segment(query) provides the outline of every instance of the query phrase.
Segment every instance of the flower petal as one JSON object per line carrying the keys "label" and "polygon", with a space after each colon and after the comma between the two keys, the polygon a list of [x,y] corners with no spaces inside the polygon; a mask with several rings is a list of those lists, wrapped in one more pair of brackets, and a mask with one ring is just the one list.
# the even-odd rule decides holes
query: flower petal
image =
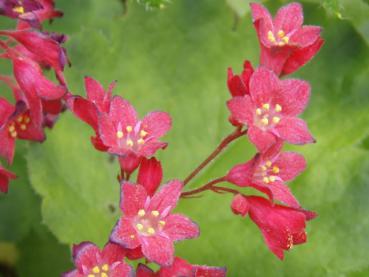
{"label": "flower petal", "polygon": [[311,143],[315,142],[315,140],[310,133],[306,124],[305,121],[299,118],[288,117],[284,117],[281,121],[275,128],[276,135],[277,135],[282,139],[290,143],[295,144],[302,144]]}
{"label": "flower petal", "polygon": [[266,131],[263,131],[256,127],[252,126],[248,128],[248,130],[247,134],[251,142],[255,145],[259,152],[264,152],[277,143],[278,141],[276,136],[270,132]]}
{"label": "flower petal", "polygon": [[98,112],[95,105],[91,102],[79,96],[75,96],[68,99],[68,105],[74,114],[80,119],[89,125],[97,132],[98,130]]}
{"label": "flower petal", "polygon": [[89,269],[93,267],[98,264],[98,260],[100,257],[100,251],[98,247],[94,244],[90,242],[83,242],[77,245],[73,245],[73,256],[74,262],[77,268],[80,272],[86,273],[84,269]]}
{"label": "flower petal", "polygon": [[145,256],[149,261],[154,262],[162,266],[168,266],[172,264],[174,259],[174,246],[172,240],[166,237],[161,236],[157,235],[155,236],[143,236],[141,239],[142,247],[142,251]]}
{"label": "flower petal", "polygon": [[233,167],[228,173],[226,177],[226,180],[236,185],[241,187],[248,186],[252,180],[254,172],[255,163],[258,157],[254,157],[253,159],[243,164],[240,164]]}
{"label": "flower petal", "polygon": [[218,277],[225,277],[227,273],[227,269],[224,267],[213,267],[201,265],[201,266],[196,265],[192,268],[194,268],[194,276],[197,277],[205,276]]}
{"label": "flower petal", "polygon": [[166,223],[163,230],[173,241],[179,241],[181,240],[194,238],[199,236],[199,229],[198,225],[188,218],[182,215],[178,214],[173,214],[171,215],[170,215],[164,219]]}
{"label": "flower petal", "polygon": [[232,212],[237,215],[240,214],[241,216],[245,216],[248,212],[249,210],[249,206],[248,202],[244,196],[240,194],[236,194],[238,195],[235,195],[232,201],[231,206]]}
{"label": "flower petal", "polygon": [[275,163],[278,167],[280,171],[278,175],[282,180],[286,181],[293,180],[293,179],[304,171],[306,167],[306,162],[304,157],[300,154],[292,152],[282,152],[279,156]]}
{"label": "flower petal", "polygon": [[307,47],[313,44],[317,41],[320,36],[321,31],[321,27],[315,26],[304,26],[301,28],[291,36],[289,44],[296,44],[298,47],[303,48]]}
{"label": "flower petal", "polygon": [[274,20],[274,24],[275,28],[277,31],[282,30],[287,34],[291,32],[292,31],[297,30],[302,26],[303,22],[303,12],[301,4],[297,3],[291,3],[279,9],[276,15]]}
{"label": "flower petal", "polygon": [[138,211],[144,207],[146,200],[148,196],[146,191],[144,187],[140,185],[135,185],[127,182],[123,182],[121,188],[121,194],[120,207],[124,214],[129,217],[137,215]]}
{"label": "flower petal", "polygon": [[298,201],[293,195],[288,186],[283,183],[284,182],[277,181],[272,183],[267,187],[270,189],[272,198],[273,201],[277,200],[290,207],[296,208],[300,208],[301,207]]}
{"label": "flower petal", "polygon": [[154,158],[150,158],[152,159],[143,159],[140,165],[140,168],[138,172],[137,183],[145,187],[145,188],[149,195],[153,195],[160,184],[162,180],[163,174],[161,165],[160,161],[158,161]]}
{"label": "flower petal", "polygon": [[136,277],[156,277],[156,275],[153,270],[152,270],[148,267],[145,265],[140,263],[137,268],[136,273]]}
{"label": "flower petal", "polygon": [[15,148],[15,139],[9,137],[7,128],[2,128],[4,129],[0,129],[0,156],[6,158],[8,164],[12,164],[14,158]]}
{"label": "flower petal", "polygon": [[100,137],[103,143],[108,146],[116,146],[117,144],[117,134],[116,127],[111,119],[107,114],[101,114],[98,118],[98,126]]}
{"label": "flower petal", "polygon": [[279,80],[276,74],[271,70],[264,67],[259,67],[254,73],[251,77],[250,82],[250,91],[251,97],[254,103],[259,107],[266,103],[270,103],[271,100],[276,91],[280,90]]}
{"label": "flower petal", "polygon": [[260,65],[269,69],[279,76],[284,69],[284,65],[293,52],[293,48],[289,47],[288,45],[283,47],[276,47],[268,48],[263,45],[260,45],[261,49],[260,61]]}
{"label": "flower petal", "polygon": [[128,126],[132,126],[133,128],[136,124],[137,120],[137,115],[136,111],[132,105],[126,100],[119,96],[114,96],[111,102],[109,117],[115,122],[117,122],[121,123],[121,124],[124,129]]}
{"label": "flower petal", "polygon": [[228,108],[231,112],[232,118],[246,125],[251,125],[253,122],[255,108],[249,96],[247,94],[246,96],[240,97],[235,97],[228,101],[227,104]]}
{"label": "flower petal", "polygon": [[101,256],[104,263],[112,264],[113,263],[117,261],[121,261],[124,259],[126,252],[126,250],[120,245],[113,243],[110,242],[105,245],[103,250],[102,251]]}
{"label": "flower petal", "polygon": [[272,17],[271,16],[269,12],[263,5],[256,3],[251,3],[250,6],[254,25],[256,29],[260,42],[264,45],[268,47],[272,45],[270,41],[268,39],[268,31],[272,31],[274,30]]}
{"label": "flower petal", "polygon": [[159,192],[156,193],[151,200],[149,209],[152,210],[156,210],[160,212],[161,213],[164,211],[168,213],[175,207],[179,199],[182,189],[183,186],[181,181],[177,180],[175,180],[171,181],[162,187]]}
{"label": "flower petal", "polygon": [[156,139],[161,137],[167,133],[170,129],[172,124],[171,119],[171,118],[168,113],[162,112],[152,112],[147,115],[146,115],[142,121],[142,125],[141,128],[147,132],[147,136],[151,138],[151,137]]}
{"label": "flower petal", "polygon": [[113,264],[109,272],[109,276],[112,277],[131,277],[135,276],[131,266],[130,266],[124,262],[120,262]]}
{"label": "flower petal", "polygon": [[133,249],[137,248],[140,244],[140,243],[137,232],[136,231],[132,225],[132,220],[123,216],[120,219],[114,227],[110,236],[110,241],[118,244],[124,247],[124,248]]}

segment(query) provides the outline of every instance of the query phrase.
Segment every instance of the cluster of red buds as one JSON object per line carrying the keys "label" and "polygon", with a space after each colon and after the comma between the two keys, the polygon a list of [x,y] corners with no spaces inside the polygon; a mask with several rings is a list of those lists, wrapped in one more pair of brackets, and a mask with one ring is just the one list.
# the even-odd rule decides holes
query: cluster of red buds
{"label": "cluster of red buds", "polygon": [[[0,40],[1,57],[12,60],[14,77],[1,76],[1,80],[13,90],[15,101],[14,105],[0,97],[0,155],[12,164],[16,138],[42,142],[45,138],[44,127],[52,127],[59,114],[67,107],[73,114],[92,128],[95,134],[90,139],[95,149],[118,157],[121,171],[118,177],[121,188],[120,207],[122,214],[112,231],[107,243],[101,251],[93,242],[83,242],[73,247],[73,257],[76,269],[62,275],[67,277],[170,276],[226,276],[226,268],[193,265],[175,255],[174,242],[199,237],[199,226],[184,215],[172,212],[180,199],[193,198],[206,191],[234,194],[231,209],[235,215],[249,216],[260,229],[269,248],[278,258],[283,259],[284,251],[289,250],[295,245],[306,242],[306,222],[314,218],[317,214],[303,209],[286,184],[305,170],[306,162],[301,154],[282,151],[285,142],[300,145],[315,142],[304,121],[298,117],[307,106],[310,95],[310,85],[304,80],[280,78],[295,71],[313,58],[323,44],[320,27],[303,25],[303,12],[300,4],[292,3],[281,8],[274,18],[261,4],[251,4],[252,18],[261,45],[260,66],[254,69],[249,61],[245,61],[243,73],[235,76],[230,68],[228,72],[228,85],[232,98],[226,103],[231,114],[229,120],[235,129],[230,135],[226,136],[212,153],[183,180],[173,180],[161,186],[163,175],[161,163],[154,157],[157,151],[168,145],[160,140],[171,128],[171,117],[165,112],[151,112],[140,120],[134,107],[124,98],[112,95],[115,82],[106,89],[97,81],[90,77],[85,78],[86,97],[74,95],[68,91],[63,72],[65,65],[69,63],[65,49],[60,45],[66,41],[66,36],[43,32],[41,22],[61,16],[61,12],[55,10],[53,0],[0,0],[0,14],[17,19],[17,28],[13,31],[0,31],[5,40]],[[184,191],[184,187],[232,142],[240,138],[248,138],[258,152],[251,160],[235,166],[226,174],[190,191]],[[0,189],[5,192],[10,178],[15,178],[14,174],[0,167]],[[246,195],[240,190],[244,187],[251,187],[267,196]],[[46,78],[43,70],[54,70],[58,84]],[[145,258],[146,262],[134,270],[128,261]],[[156,273],[150,267],[150,263],[155,263],[161,267]],[[132,174],[137,171],[136,182],[130,181]],[[230,186],[219,185],[225,182]]]}

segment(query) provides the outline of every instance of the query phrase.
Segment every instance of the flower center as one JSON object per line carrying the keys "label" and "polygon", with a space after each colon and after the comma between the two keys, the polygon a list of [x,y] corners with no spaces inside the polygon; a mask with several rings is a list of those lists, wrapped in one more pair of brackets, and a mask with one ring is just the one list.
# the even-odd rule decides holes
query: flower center
{"label": "flower center", "polygon": [[12,9],[13,11],[14,12],[20,14],[24,14],[25,11],[23,6],[16,6]]}
{"label": "flower center", "polygon": [[14,139],[18,137],[18,133],[22,131],[26,131],[31,121],[30,117],[28,115],[24,114],[25,115],[20,115],[13,121],[8,125],[8,133],[10,137]]}
{"label": "flower center", "polygon": [[277,36],[275,36],[273,32],[270,30],[267,35],[268,36],[268,40],[272,43],[278,46],[283,46],[289,43],[289,38],[282,29],[277,32]]}
{"label": "flower center", "polygon": [[268,161],[267,161],[263,164],[260,165],[255,174],[255,177],[262,180],[263,183],[268,184],[272,183],[276,181],[278,177],[278,173],[280,172],[280,168],[272,163],[269,159]]}
{"label": "flower center", "polygon": [[135,228],[140,234],[148,236],[155,235],[157,232],[162,230],[166,223],[161,217],[160,212],[155,210],[151,211],[145,211],[144,209],[140,209],[137,214],[136,218],[135,219]]}
{"label": "flower center", "polygon": [[119,139],[119,143],[123,146],[136,149],[147,141],[148,137],[148,132],[147,132],[143,129],[141,129],[140,122],[134,127],[130,126],[130,125],[125,128],[125,130],[123,130],[119,125],[116,133],[116,137]]}
{"label": "flower center", "polygon": [[276,104],[273,109],[269,103],[263,103],[261,107],[256,109],[255,113],[256,115],[255,120],[255,124],[261,128],[261,129],[265,130],[270,127],[272,127],[276,125],[280,122],[281,118],[279,114],[282,110],[282,106],[278,104]]}
{"label": "flower center", "polygon": [[87,276],[88,277],[109,277],[109,266],[108,264],[104,264],[102,265],[98,265],[93,267],[91,271]]}

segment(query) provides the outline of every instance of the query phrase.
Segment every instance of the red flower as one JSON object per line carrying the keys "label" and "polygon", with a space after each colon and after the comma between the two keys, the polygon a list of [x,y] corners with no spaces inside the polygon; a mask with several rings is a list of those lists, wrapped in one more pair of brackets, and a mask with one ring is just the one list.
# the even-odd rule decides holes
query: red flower
{"label": "red flower", "polygon": [[168,267],[162,267],[159,271],[155,273],[149,268],[143,264],[139,264],[137,269],[136,276],[139,277],[171,277],[175,276],[188,277],[226,277],[226,268],[220,267],[213,267],[198,265],[192,265],[183,259],[176,257],[172,265]]}
{"label": "red flower", "polygon": [[8,189],[9,181],[16,178],[16,175],[9,171],[5,169],[0,165],[0,192],[7,193],[8,191]]}
{"label": "red flower", "polygon": [[160,184],[162,180],[163,175],[161,163],[154,158],[150,158],[152,159],[143,159],[143,160],[140,165],[140,170],[139,168],[137,179],[137,183],[145,187],[145,188],[147,192],[150,196],[153,196]]}
{"label": "red flower", "polygon": [[[110,110],[108,114],[100,113],[98,124],[100,137],[103,143],[107,146],[110,153],[121,156],[121,165],[122,163],[122,159],[129,159],[129,162],[125,161],[123,162],[134,164],[138,167],[138,160],[142,157],[149,157],[155,154],[156,151],[161,148],[165,148],[167,144],[159,141],[159,138],[166,134],[171,127],[171,118],[167,113],[161,112],[152,112],[145,116],[142,120],[138,120],[136,112],[133,106],[126,100],[118,96],[112,98]],[[125,171],[127,168],[123,168]]]}
{"label": "red flower", "polygon": [[178,214],[171,214],[172,209],[175,207],[180,196],[182,188],[182,183],[176,179],[163,186],[151,199],[143,185],[136,185],[125,182],[122,184],[121,209],[124,215],[120,219],[114,228],[109,240],[123,246],[124,248],[133,249],[141,246],[142,252],[148,260],[158,263],[159,265],[168,266],[172,264],[174,259],[174,247],[173,242],[196,237],[199,235],[199,231],[198,226],[185,216]]}
{"label": "red flower", "polygon": [[232,97],[239,96],[243,96],[249,94],[249,83],[252,73],[253,75],[254,70],[250,62],[251,61],[246,60],[244,63],[244,68],[241,74],[239,75],[234,75],[232,69],[233,68],[228,68],[228,78],[227,82],[228,88],[232,96]]}
{"label": "red flower", "polygon": [[321,28],[317,26],[302,26],[303,22],[303,13],[301,4],[297,3],[292,3],[280,8],[273,20],[267,9],[262,4],[252,3],[251,8],[254,25],[257,31],[261,47],[261,65],[265,66],[271,69],[278,75],[292,73],[309,61],[318,52],[324,41],[320,38]]}
{"label": "red flower", "polygon": [[88,242],[84,242],[73,246],[73,259],[76,266],[75,270],[63,274],[64,277],[82,277],[86,276],[91,277],[124,277],[133,276],[133,272],[130,266],[126,264],[123,260],[125,256],[125,250],[118,245],[111,243],[106,244],[103,250],[101,252],[98,247],[92,243]]}
{"label": "red flower", "polygon": [[315,213],[308,211],[286,207],[279,205],[274,205],[264,198],[255,196],[245,196],[237,195],[234,199],[232,206],[236,214],[246,215],[248,213],[250,217],[260,229],[269,248],[278,258],[283,259],[284,255],[283,251],[290,250],[295,245],[305,243],[307,238],[305,229],[306,221],[316,217]]}
{"label": "red flower", "polygon": [[226,178],[230,182],[242,187],[251,186],[267,194],[273,200],[278,200],[291,207],[300,208],[299,203],[284,182],[292,180],[297,176],[305,169],[306,165],[305,159],[302,155],[292,152],[280,152],[280,145],[272,148],[264,154],[258,154],[251,160],[244,164],[237,165],[231,169]]}
{"label": "red flower", "polygon": [[279,80],[277,76],[271,71],[262,67],[255,71],[250,80],[250,95],[246,95],[242,97],[235,97],[228,101],[228,106],[234,119],[248,126],[248,136],[251,142],[257,147],[260,152],[264,152],[276,143],[280,139],[293,144],[304,144],[314,142],[314,138],[311,135],[304,121],[296,116],[303,112],[308,103],[310,95],[310,86],[307,82],[295,79]]}

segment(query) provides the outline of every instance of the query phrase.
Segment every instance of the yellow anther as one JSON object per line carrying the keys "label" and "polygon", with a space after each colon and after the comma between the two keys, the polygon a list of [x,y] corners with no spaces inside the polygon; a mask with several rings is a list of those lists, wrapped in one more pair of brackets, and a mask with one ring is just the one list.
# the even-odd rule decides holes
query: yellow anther
{"label": "yellow anther", "polygon": [[269,179],[270,182],[275,182],[276,181],[276,177],[274,176],[270,176]]}
{"label": "yellow anther", "polygon": [[16,126],[12,125],[11,126],[10,125],[8,129],[9,131],[10,132],[14,132],[15,131],[15,127]]}
{"label": "yellow anther", "polygon": [[262,113],[262,110],[259,108],[256,109],[256,114],[259,115],[263,114]]}
{"label": "yellow anther", "polygon": [[120,138],[119,139],[123,137],[124,135],[122,131],[117,131],[116,136],[118,137],[116,138]]}
{"label": "yellow anther", "polygon": [[282,106],[278,104],[276,104],[275,107],[275,111],[277,112],[281,112],[282,110]]}
{"label": "yellow anther", "polygon": [[144,227],[143,226],[142,224],[138,223],[137,225],[136,223],[136,228],[140,231],[142,231]]}
{"label": "yellow anther", "polygon": [[97,266],[95,266],[92,270],[93,273],[100,273],[100,268]]}
{"label": "yellow anther", "polygon": [[289,40],[289,37],[286,36],[282,38],[283,42],[286,44],[288,44]]}
{"label": "yellow anther", "polygon": [[138,211],[138,214],[140,217],[145,216],[145,210],[141,209]]}
{"label": "yellow anther", "polygon": [[86,277],[95,277],[95,275],[93,274],[88,274],[88,276]]}
{"label": "yellow anther", "polygon": [[13,8],[13,11],[20,14],[23,14],[25,11],[23,6],[17,6]]}
{"label": "yellow anther", "polygon": [[100,276],[103,277],[109,277],[108,274],[107,275],[104,271],[103,274],[102,272]]}
{"label": "yellow anther", "polygon": [[27,115],[24,120],[24,121],[26,124],[30,123],[30,119]]}
{"label": "yellow anther", "polygon": [[17,118],[17,122],[19,122],[19,123],[23,121],[23,116],[18,116]]}
{"label": "yellow anther", "polygon": [[108,264],[104,264],[102,267],[103,272],[104,271],[108,271],[109,269],[109,265]]}
{"label": "yellow anther", "polygon": [[265,166],[261,166],[261,169],[264,171],[268,170],[267,169],[267,167]]}
{"label": "yellow anther", "polygon": [[161,220],[160,219],[159,223],[162,227],[163,226],[167,223],[165,221]]}
{"label": "yellow anther", "polygon": [[133,146],[134,143],[133,142],[131,139],[129,139],[126,141],[126,145],[130,147]]}
{"label": "yellow anther", "polygon": [[269,160],[264,164],[268,167],[270,167],[272,164],[273,163]]}
{"label": "yellow anther", "polygon": [[278,174],[280,171],[279,167],[275,166],[274,166],[272,170],[274,172],[272,173]]}
{"label": "yellow anther", "polygon": [[273,43],[276,41],[275,37],[272,31],[268,31],[267,36],[268,36],[268,40]]}
{"label": "yellow anther", "polygon": [[262,105],[263,109],[268,110],[270,109],[270,104],[267,103]]}
{"label": "yellow anther", "polygon": [[280,46],[284,46],[285,44],[285,42],[283,41],[281,41],[277,44]]}
{"label": "yellow anther", "polygon": [[10,135],[12,138],[16,138],[18,134],[16,133],[18,132],[14,131],[10,133]]}
{"label": "yellow anther", "polygon": [[268,125],[269,123],[269,122],[268,118],[264,117],[261,121],[262,124],[264,125]]}
{"label": "yellow anther", "polygon": [[148,228],[147,232],[152,235],[156,233],[155,232],[154,228],[150,227],[151,228]]}
{"label": "yellow anther", "polygon": [[136,237],[134,235],[130,235],[130,238],[133,239]]}
{"label": "yellow anther", "polygon": [[279,38],[283,38],[285,36],[285,32],[283,30],[279,30],[277,34]]}
{"label": "yellow anther", "polygon": [[158,217],[160,215],[159,211],[155,210],[151,212],[152,215],[156,217]]}
{"label": "yellow anther", "polygon": [[276,117],[276,116],[272,118],[272,120],[274,124],[278,124],[280,121],[280,117]]}
{"label": "yellow anther", "polygon": [[141,130],[140,132],[140,136],[143,137],[144,137],[149,133],[144,130]]}
{"label": "yellow anther", "polygon": [[132,132],[133,129],[132,126],[127,126],[126,129],[127,132]]}
{"label": "yellow anther", "polygon": [[264,183],[269,183],[270,182],[268,177],[264,177],[263,180]]}
{"label": "yellow anther", "polygon": [[21,124],[20,127],[21,130],[26,130],[27,128],[28,127],[24,124]]}
{"label": "yellow anther", "polygon": [[136,142],[139,144],[144,144],[145,142],[145,140],[141,138]]}

